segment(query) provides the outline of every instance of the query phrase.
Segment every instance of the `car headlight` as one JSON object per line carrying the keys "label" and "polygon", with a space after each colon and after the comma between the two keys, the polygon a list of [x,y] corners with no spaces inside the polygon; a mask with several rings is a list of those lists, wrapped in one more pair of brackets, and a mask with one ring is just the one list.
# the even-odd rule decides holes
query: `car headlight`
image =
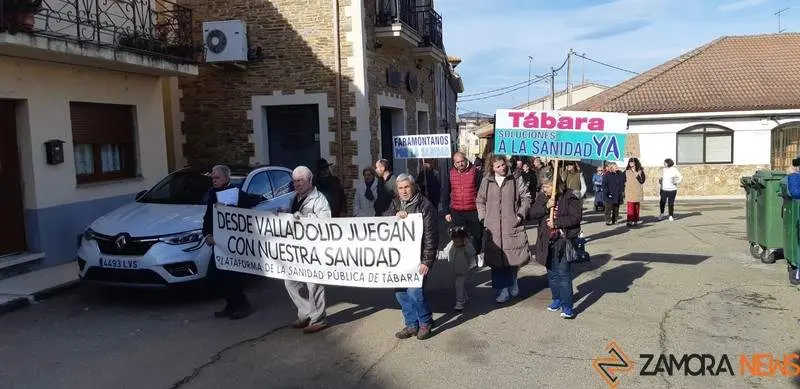
{"label": "car headlight", "polygon": [[202,230],[193,230],[195,231],[190,231],[172,235],[162,237],[158,240],[162,242],[173,245],[182,245],[201,242],[203,238]]}

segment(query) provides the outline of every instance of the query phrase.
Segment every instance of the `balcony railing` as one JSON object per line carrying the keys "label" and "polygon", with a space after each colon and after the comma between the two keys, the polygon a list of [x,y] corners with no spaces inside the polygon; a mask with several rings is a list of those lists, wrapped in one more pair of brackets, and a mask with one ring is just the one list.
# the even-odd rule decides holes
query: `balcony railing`
{"label": "balcony railing", "polygon": [[428,8],[420,12],[423,12],[422,21],[423,19],[421,34],[423,39],[420,46],[432,46],[443,50],[444,48],[443,44],[442,21],[442,17],[433,9],[429,7],[425,7]]}
{"label": "balcony railing", "polygon": [[376,27],[388,27],[396,23],[400,23],[415,31],[422,39],[419,45],[425,47],[432,46],[443,49],[442,28],[442,18],[431,6],[418,6],[416,0],[378,0],[378,10],[376,22]]}
{"label": "balcony railing", "polygon": [[26,33],[80,43],[87,43],[180,62],[195,63],[197,55],[202,49],[193,41],[192,26],[192,10],[167,0],[0,0],[0,32],[19,33]]}

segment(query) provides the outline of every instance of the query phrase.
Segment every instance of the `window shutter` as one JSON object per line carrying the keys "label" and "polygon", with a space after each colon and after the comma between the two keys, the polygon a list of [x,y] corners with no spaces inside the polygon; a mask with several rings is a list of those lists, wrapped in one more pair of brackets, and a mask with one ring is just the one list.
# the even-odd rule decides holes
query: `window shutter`
{"label": "window shutter", "polygon": [[73,138],[74,144],[127,144],[134,143],[134,107],[125,105],[103,104],[76,102],[70,102],[70,110]]}

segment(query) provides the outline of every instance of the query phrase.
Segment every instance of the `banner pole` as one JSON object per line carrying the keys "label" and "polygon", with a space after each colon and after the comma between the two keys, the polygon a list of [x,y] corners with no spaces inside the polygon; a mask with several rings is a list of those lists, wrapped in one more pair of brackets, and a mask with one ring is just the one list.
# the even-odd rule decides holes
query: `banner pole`
{"label": "banner pole", "polygon": [[[553,169],[553,180],[552,185],[551,200],[552,198],[555,202],[557,184],[558,176],[559,164],[560,160],[556,157]],[[555,206],[550,209],[550,216],[549,216],[551,224],[552,224],[554,220],[554,216]]]}

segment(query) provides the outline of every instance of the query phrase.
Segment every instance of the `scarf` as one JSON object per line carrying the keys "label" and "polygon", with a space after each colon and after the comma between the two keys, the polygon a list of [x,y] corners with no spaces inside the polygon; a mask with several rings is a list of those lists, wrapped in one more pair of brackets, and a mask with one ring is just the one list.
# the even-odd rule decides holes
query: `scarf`
{"label": "scarf", "polygon": [[420,192],[416,192],[412,197],[410,200],[406,201],[400,200],[400,210],[408,212],[408,209],[415,206],[420,200]]}
{"label": "scarf", "polygon": [[370,201],[374,201],[375,200],[375,196],[373,194],[371,189],[374,184],[375,186],[376,179],[373,179],[368,185],[365,181],[365,198]]}

